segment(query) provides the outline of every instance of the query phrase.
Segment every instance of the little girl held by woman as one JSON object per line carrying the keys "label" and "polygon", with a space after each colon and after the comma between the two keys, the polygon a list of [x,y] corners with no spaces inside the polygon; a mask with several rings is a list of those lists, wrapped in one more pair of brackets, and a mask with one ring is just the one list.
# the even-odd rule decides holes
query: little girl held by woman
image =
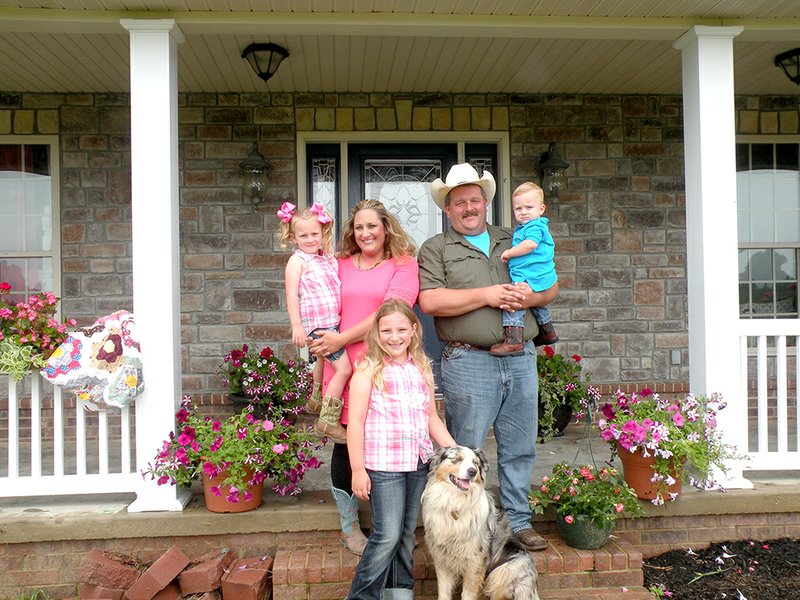
{"label": "little girl held by woman", "polygon": [[422,332],[419,320],[407,303],[398,299],[388,299],[379,307],[367,337],[367,351],[363,359],[358,362],[350,383],[347,440],[352,471],[352,490],[358,498],[370,501],[372,512],[372,531],[352,582],[348,600],[380,599],[384,588],[387,598],[413,598],[412,554],[415,543],[414,533],[428,470],[427,464],[434,455],[432,440],[445,447],[457,444],[436,412],[431,364],[422,347]]}
{"label": "little girl held by woman", "polygon": [[[314,339],[321,330],[338,331],[341,302],[337,262],[330,252],[332,244],[332,218],[325,210],[322,204],[316,203],[310,208],[297,212],[295,205],[285,201],[277,213],[282,223],[279,240],[282,247],[293,247],[294,251],[288,260],[285,271],[286,300],[292,331],[292,342],[299,347],[304,347],[308,339]],[[343,404],[342,393],[352,371],[346,352],[343,348],[326,357],[334,369],[334,374],[327,387],[323,399],[321,387],[324,365],[323,361],[318,359],[313,372],[314,389],[306,406],[307,412],[320,415],[314,426],[319,433],[326,435],[338,443],[345,443],[346,432],[339,422]]]}

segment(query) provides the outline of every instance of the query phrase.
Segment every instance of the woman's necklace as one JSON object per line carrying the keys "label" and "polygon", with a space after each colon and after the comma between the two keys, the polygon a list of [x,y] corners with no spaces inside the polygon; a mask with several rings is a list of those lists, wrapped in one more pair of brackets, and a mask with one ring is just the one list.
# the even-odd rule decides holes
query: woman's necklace
{"label": "woman's necklace", "polygon": [[358,254],[355,259],[355,263],[357,270],[362,271],[369,271],[373,270],[385,261],[386,258],[384,254],[377,262],[370,266],[366,267],[362,266],[361,258],[362,254]]}

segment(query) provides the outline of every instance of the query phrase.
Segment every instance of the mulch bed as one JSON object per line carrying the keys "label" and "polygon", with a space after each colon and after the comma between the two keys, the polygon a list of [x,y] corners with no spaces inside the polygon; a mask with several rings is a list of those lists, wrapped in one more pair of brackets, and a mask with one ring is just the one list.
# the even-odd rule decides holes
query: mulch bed
{"label": "mulch bed", "polygon": [[738,541],[715,544],[704,550],[674,550],[644,561],[645,589],[661,589],[673,595],[664,593],[662,597],[680,600],[800,600],[800,540],[784,539],[764,541]]}

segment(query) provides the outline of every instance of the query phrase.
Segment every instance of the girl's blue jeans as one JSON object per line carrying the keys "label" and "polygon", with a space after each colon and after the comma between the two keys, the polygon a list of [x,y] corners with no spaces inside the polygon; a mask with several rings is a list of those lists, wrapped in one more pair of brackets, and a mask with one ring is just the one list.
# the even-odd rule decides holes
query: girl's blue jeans
{"label": "girl's blue jeans", "polygon": [[414,535],[420,510],[421,497],[426,481],[428,470],[427,464],[418,461],[417,471],[403,472],[368,471],[371,482],[370,504],[372,511],[372,530],[366,547],[357,568],[347,600],[379,600],[383,589],[409,590],[409,598],[413,594],[414,580],[412,573],[412,555],[415,543]]}

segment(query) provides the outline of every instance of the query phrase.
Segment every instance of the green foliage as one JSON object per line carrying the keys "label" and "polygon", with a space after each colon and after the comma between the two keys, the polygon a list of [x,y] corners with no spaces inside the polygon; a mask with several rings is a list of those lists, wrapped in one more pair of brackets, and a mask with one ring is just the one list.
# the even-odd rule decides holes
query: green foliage
{"label": "green foliage", "polygon": [[569,359],[555,352],[551,346],[544,346],[542,353],[537,354],[537,365],[540,408],[538,416],[538,438],[545,442],[551,439],[557,432],[555,428],[555,410],[560,406],[569,406],[577,420],[582,420],[593,409],[600,397],[599,390],[590,386],[586,386],[582,380],[581,355],[573,354]]}
{"label": "green foliage", "polygon": [[[268,477],[273,483],[273,490],[281,495],[301,493],[300,483],[308,470],[317,468],[322,465],[314,455],[315,445],[311,434],[297,430],[284,416],[281,410],[276,409],[263,420],[252,417],[252,406],[222,421],[198,414],[189,396],[185,396],[176,417],[179,428],[171,434],[143,474],[151,476],[160,485],[168,484],[186,486],[203,474],[213,477],[226,472],[224,484],[235,488],[227,499],[233,502],[238,501],[238,493],[243,491],[250,485],[261,485]],[[212,488],[212,494],[220,492]]]}
{"label": "green foliage", "polygon": [[75,320],[71,319],[66,323],[59,323],[55,318],[59,298],[50,292],[41,292],[30,295],[26,302],[12,302],[8,300],[12,292],[12,286],[6,282],[0,282],[0,373],[6,373],[19,382],[33,369],[38,370],[45,365],[44,355],[52,352],[67,338],[66,325],[75,325]]}
{"label": "green foliage", "polygon": [[[663,399],[646,388],[639,394],[634,393],[627,395],[618,389],[615,403],[606,403],[601,407],[602,417],[598,421],[602,439],[611,445],[612,453],[643,451],[645,456],[653,456],[655,461],[655,481],[657,485],[657,496],[651,501],[655,504],[663,504],[663,496],[675,481],[674,475],[697,488],[706,489],[720,486],[713,478],[712,467],[716,467],[723,472],[727,471],[726,461],[742,458],[735,448],[723,442],[720,434],[717,430],[717,412],[726,406],[718,393],[707,397],[690,394],[680,399]],[[673,501],[677,494],[670,494]]]}
{"label": "green foliage", "polygon": [[589,465],[575,467],[563,462],[554,466],[551,475],[543,477],[540,487],[530,494],[530,503],[534,513],[541,514],[550,506],[554,507],[558,518],[562,519],[571,524],[576,516],[584,516],[601,525],[624,515],[634,517],[641,515],[643,511],[633,490],[629,488],[616,469],[605,467],[599,470]]}
{"label": "green foliage", "polygon": [[257,405],[297,412],[297,409],[305,404],[312,390],[312,378],[305,361],[281,361],[270,348],[266,347],[260,351],[250,349],[245,343],[241,349],[234,349],[227,353],[218,369],[218,373],[231,394],[246,395]]}

